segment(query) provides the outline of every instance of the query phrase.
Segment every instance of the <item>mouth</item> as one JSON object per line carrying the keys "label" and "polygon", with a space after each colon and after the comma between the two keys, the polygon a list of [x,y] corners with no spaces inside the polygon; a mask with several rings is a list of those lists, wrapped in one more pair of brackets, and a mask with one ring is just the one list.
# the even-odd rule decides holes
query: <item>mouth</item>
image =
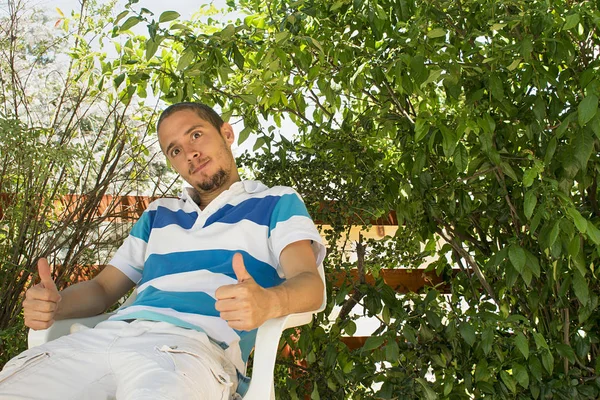
{"label": "mouth", "polygon": [[207,165],[210,161],[210,159],[207,159],[202,161],[195,166],[191,166],[189,170],[190,174],[191,175],[195,174],[203,170]]}

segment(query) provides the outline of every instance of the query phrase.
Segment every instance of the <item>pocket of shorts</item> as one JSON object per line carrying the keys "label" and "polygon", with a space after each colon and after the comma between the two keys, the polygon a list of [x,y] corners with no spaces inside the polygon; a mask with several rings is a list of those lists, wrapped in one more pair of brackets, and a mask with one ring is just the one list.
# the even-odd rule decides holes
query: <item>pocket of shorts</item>
{"label": "pocket of shorts", "polygon": [[26,351],[20,355],[16,356],[8,362],[0,373],[0,383],[3,383],[16,374],[24,371],[42,362],[47,359],[51,355],[46,351],[36,352]]}
{"label": "pocket of shorts", "polygon": [[[188,355],[197,359],[209,369],[218,383],[223,387],[224,391],[223,400],[229,399],[229,393],[233,391],[233,384],[230,376],[220,364],[210,356],[199,353],[196,349],[189,349],[182,347],[164,345],[156,350],[171,354],[175,366],[177,369],[177,364],[176,355]],[[184,376],[185,372],[181,371]]]}

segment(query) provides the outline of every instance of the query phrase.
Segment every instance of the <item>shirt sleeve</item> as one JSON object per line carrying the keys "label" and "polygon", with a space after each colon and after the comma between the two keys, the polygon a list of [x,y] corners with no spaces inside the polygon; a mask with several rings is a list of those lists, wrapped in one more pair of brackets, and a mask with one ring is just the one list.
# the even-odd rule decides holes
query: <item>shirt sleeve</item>
{"label": "shirt sleeve", "polygon": [[110,264],[117,268],[136,284],[141,280],[149,237],[155,212],[151,210],[152,204],[142,215],[132,228],[128,236],[112,258]]}
{"label": "shirt sleeve", "polygon": [[322,263],[326,253],[326,250],[321,237],[312,220],[308,212],[304,203],[298,193],[290,189],[290,192],[282,195],[273,210],[271,217],[269,229],[269,246],[277,261],[277,271],[280,277],[284,278],[284,274],[279,261],[281,253],[285,247],[294,242],[305,240],[310,240],[312,249],[314,253],[318,266]]}

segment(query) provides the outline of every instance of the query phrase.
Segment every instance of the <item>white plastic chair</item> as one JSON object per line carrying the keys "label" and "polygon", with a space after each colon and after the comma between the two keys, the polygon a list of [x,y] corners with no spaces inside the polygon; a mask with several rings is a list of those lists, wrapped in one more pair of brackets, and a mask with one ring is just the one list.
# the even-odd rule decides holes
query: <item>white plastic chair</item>
{"label": "white plastic chair", "polygon": [[[254,351],[253,372],[248,390],[243,400],[263,400],[268,399],[275,400],[273,372],[281,333],[286,329],[303,325],[310,323],[314,314],[323,311],[326,305],[326,289],[323,293],[323,301],[321,307],[317,310],[310,312],[289,315],[269,320],[258,328]],[[50,328],[43,330],[29,330],[28,337],[28,348],[34,347],[68,334],[82,326],[92,327],[108,318],[113,313],[105,313],[97,316],[56,321]],[[133,302],[136,297],[134,292],[121,307],[125,307]],[[321,264],[318,269],[325,288],[325,279],[323,267]]]}

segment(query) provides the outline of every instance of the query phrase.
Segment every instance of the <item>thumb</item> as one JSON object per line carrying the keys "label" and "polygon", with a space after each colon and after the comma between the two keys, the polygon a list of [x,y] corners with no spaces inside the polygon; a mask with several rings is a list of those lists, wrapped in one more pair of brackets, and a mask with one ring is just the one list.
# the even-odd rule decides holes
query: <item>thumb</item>
{"label": "thumb", "polygon": [[41,282],[44,288],[49,289],[58,293],[58,289],[51,275],[50,267],[46,258],[40,258],[38,261],[38,270]]}
{"label": "thumb", "polygon": [[239,284],[247,280],[252,279],[251,275],[247,271],[244,263],[242,254],[238,253],[233,255],[232,266],[237,279],[238,279]]}

